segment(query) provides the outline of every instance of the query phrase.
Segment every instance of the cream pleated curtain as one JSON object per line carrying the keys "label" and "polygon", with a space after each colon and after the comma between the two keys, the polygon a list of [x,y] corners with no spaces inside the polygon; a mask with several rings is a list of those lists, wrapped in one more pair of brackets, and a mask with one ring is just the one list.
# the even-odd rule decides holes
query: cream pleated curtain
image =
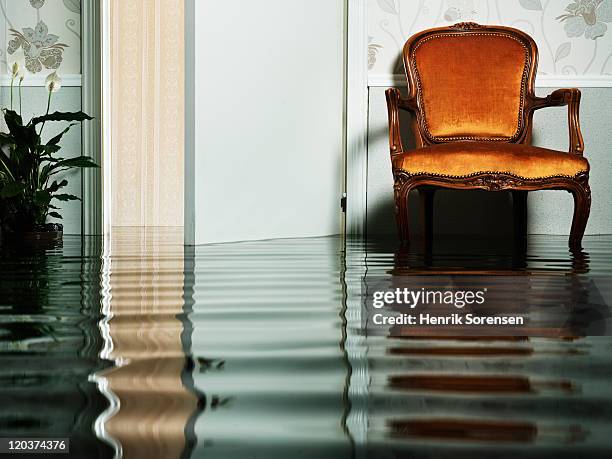
{"label": "cream pleated curtain", "polygon": [[110,78],[112,199],[111,222],[113,226],[183,226],[184,130],[184,0],[110,0]]}

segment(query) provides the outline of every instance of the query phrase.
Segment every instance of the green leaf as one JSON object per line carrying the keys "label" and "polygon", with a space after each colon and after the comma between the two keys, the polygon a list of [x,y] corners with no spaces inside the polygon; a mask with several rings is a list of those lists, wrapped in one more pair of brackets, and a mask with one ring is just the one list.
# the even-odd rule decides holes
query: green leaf
{"label": "green leaf", "polygon": [[6,109],[5,112],[5,120],[9,129],[11,133],[14,132],[12,128],[23,127],[23,121],[21,116],[16,112],[12,110]]}
{"label": "green leaf", "polygon": [[47,142],[47,145],[57,145],[60,141],[62,139],[63,135],[67,133],[73,126],[77,125],[77,123],[71,123],[68,127],[63,130],[62,132],[51,139]]}
{"label": "green leaf", "polygon": [[54,193],[58,191],[59,189],[64,187],[68,185],[68,181],[64,179],[60,182],[54,181],[51,186],[50,186],[45,190],[50,193]]}
{"label": "green leaf", "polygon": [[56,163],[64,160],[66,158],[55,158],[48,156],[41,159],[45,162],[52,163]]}
{"label": "green leaf", "polygon": [[25,190],[26,186],[24,183],[18,182],[10,182],[4,186],[0,191],[0,198],[9,198],[14,197],[20,194]]}
{"label": "green leaf", "polygon": [[71,121],[81,122],[87,120],[92,120],[93,118],[81,111],[77,112],[56,112],[38,117],[33,118],[31,121],[32,125],[36,125],[48,121],[64,121],[73,122]]}
{"label": "green leaf", "polygon": [[51,199],[51,194],[48,192],[44,190],[39,190],[34,193],[34,203],[41,206],[46,206],[50,203]]}
{"label": "green leaf", "polygon": [[10,132],[14,138],[14,143],[19,147],[23,148],[24,146],[33,149],[38,145],[39,138],[34,125],[28,124],[30,125],[23,126],[23,122],[21,116],[12,110],[5,110],[5,121]]}
{"label": "green leaf", "polygon": [[49,212],[48,216],[54,218],[59,219],[63,219],[63,218],[59,213],[55,212]]}
{"label": "green leaf", "polygon": [[57,200],[65,202],[69,201],[82,200],[78,197],[73,195],[67,194],[59,194],[53,196],[53,199],[57,199]]}
{"label": "green leaf", "polygon": [[39,145],[37,148],[37,152],[43,156],[48,156],[50,160],[51,158],[52,160],[51,156],[54,152],[55,153],[61,149],[62,148],[58,145]]}
{"label": "green leaf", "polygon": [[46,183],[47,179],[48,178],[51,166],[50,164],[47,164],[41,169],[39,177],[39,183]]}
{"label": "green leaf", "polygon": [[10,145],[15,143],[15,139],[14,138],[11,134],[5,133],[0,133],[0,144],[5,145]]}
{"label": "green leaf", "polygon": [[82,157],[77,157],[59,161],[53,164],[50,168],[51,170],[56,169],[61,167],[64,168],[80,167],[83,168],[95,168],[99,167],[93,160],[92,158],[84,156],[80,156]]}
{"label": "green leaf", "polygon": [[17,172],[15,163],[14,158],[7,156],[0,148],[0,170],[9,176],[14,179]]}

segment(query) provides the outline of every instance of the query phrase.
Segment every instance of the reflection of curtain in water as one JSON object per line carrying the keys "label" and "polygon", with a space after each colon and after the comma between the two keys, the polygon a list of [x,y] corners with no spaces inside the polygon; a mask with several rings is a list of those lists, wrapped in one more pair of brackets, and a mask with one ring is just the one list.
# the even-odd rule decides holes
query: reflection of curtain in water
{"label": "reflection of curtain in water", "polygon": [[137,1],[109,0],[110,7],[110,92],[112,187],[112,224],[116,226],[182,226],[183,222],[184,78],[184,0],[141,0]]}
{"label": "reflection of curtain in water", "polygon": [[180,339],[184,324],[176,317],[183,312],[183,283],[182,230],[172,233],[171,244],[167,232],[155,240],[153,235],[136,233],[127,238],[122,231],[116,231],[113,236],[112,254],[108,259],[112,262],[103,291],[108,304],[106,314],[110,318],[104,326],[109,344],[106,348],[107,356],[117,363],[117,367],[97,375],[97,381],[111,402],[111,407],[99,421],[97,427],[98,433],[122,452],[124,458],[179,458],[186,446],[185,427],[197,407],[197,397],[184,386],[181,377],[187,359]]}

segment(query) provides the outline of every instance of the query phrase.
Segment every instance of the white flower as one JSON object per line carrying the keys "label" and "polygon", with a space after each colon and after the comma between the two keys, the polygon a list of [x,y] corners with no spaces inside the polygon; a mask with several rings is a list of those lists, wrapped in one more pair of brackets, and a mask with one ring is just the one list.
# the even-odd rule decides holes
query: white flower
{"label": "white flower", "polygon": [[20,67],[18,62],[14,62],[11,66],[10,69],[10,73],[12,77],[13,78],[17,78],[18,75],[20,70]]}
{"label": "white flower", "polygon": [[46,77],[45,88],[46,86],[48,92],[58,92],[61,87],[62,81],[57,72],[52,72],[54,73],[49,74],[47,78]]}

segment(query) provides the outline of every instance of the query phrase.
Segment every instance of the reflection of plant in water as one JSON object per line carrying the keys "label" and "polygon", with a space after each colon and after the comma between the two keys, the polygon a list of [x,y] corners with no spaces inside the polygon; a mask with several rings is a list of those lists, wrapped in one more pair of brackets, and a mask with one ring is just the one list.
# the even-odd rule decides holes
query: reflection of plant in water
{"label": "reflection of plant in water", "polygon": [[0,386],[4,390],[0,415],[0,433],[12,437],[54,437],[69,436],[71,440],[71,455],[78,457],[112,457],[107,445],[99,441],[92,433],[92,426],[106,406],[94,384],[88,382],[89,375],[109,366],[110,362],[98,359],[103,343],[98,326],[101,298],[99,278],[102,261],[98,245],[88,243],[84,246],[69,244],[76,249],[70,257],[61,249],[46,250],[38,247],[18,247],[3,244],[0,248]]}
{"label": "reflection of plant in water", "polygon": [[[0,342],[16,343],[43,337],[56,339],[52,327],[47,323],[41,322],[40,315],[48,304],[50,291],[48,261],[46,256],[34,253],[30,254],[31,258],[24,260],[24,254],[14,254],[3,251],[2,256],[2,262],[0,266],[0,320],[1,324]],[[14,319],[14,314],[19,314],[19,322]],[[5,315],[9,316],[3,321]]]}
{"label": "reflection of plant in water", "polygon": [[[234,399],[234,397],[222,397],[218,395],[211,395],[209,404],[207,400],[209,398],[204,394],[202,394],[201,401],[201,405],[204,410],[207,408],[214,410],[229,406]],[[219,359],[210,359],[201,357],[197,357],[195,360],[197,363],[199,373],[205,373],[212,370],[222,371],[225,367],[226,361]]]}
{"label": "reflection of plant in water", "polygon": [[233,401],[234,397],[221,397],[217,395],[214,395],[211,400],[210,409],[215,410],[219,408],[227,406]]}
{"label": "reflection of plant in water", "polygon": [[197,357],[197,361],[199,368],[199,373],[203,373],[213,369],[220,370],[225,366],[225,360],[213,359],[209,359]]}

